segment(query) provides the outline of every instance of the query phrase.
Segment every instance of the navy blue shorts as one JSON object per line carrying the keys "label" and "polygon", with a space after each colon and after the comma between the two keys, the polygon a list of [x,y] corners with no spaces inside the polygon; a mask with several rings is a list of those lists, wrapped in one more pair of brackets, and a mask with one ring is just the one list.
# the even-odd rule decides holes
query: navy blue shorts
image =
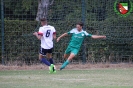
{"label": "navy blue shorts", "polygon": [[40,55],[41,53],[44,57],[47,53],[52,53],[53,48],[49,49],[40,48]]}

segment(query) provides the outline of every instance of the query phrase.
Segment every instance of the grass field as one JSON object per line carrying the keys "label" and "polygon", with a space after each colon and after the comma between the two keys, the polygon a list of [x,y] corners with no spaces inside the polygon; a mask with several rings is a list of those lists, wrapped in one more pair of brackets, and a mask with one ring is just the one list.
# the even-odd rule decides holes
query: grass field
{"label": "grass field", "polygon": [[133,68],[117,68],[119,69],[113,68],[103,68],[101,69],[97,69],[79,70],[69,70],[57,71],[57,73],[55,74],[50,74],[49,75],[48,70],[21,70],[13,71],[9,70],[5,71],[0,71],[0,88],[133,88]]}

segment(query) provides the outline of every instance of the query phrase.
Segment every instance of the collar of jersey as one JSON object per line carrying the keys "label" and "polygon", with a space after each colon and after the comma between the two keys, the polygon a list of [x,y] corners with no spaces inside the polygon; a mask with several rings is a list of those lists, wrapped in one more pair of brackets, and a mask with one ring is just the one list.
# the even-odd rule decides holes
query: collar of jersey
{"label": "collar of jersey", "polygon": [[48,25],[45,25],[42,27],[46,26],[50,26]]}
{"label": "collar of jersey", "polygon": [[82,31],[78,31],[77,28],[75,28],[77,32],[74,34],[78,34],[83,32],[84,30],[82,28]]}

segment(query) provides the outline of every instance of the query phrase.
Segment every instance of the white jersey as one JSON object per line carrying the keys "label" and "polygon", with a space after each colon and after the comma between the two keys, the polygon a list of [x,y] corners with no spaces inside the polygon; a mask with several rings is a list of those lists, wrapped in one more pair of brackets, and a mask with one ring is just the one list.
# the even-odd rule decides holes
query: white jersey
{"label": "white jersey", "polygon": [[39,30],[38,34],[41,35],[42,35],[41,42],[41,47],[45,49],[49,49],[53,48],[53,34],[57,32],[56,31],[54,27],[49,25],[45,25],[45,26],[39,28]]}

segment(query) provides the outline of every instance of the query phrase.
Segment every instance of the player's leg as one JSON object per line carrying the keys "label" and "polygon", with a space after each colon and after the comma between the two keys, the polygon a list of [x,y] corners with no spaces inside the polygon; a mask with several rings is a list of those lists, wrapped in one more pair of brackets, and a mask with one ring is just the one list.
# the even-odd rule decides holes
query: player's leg
{"label": "player's leg", "polygon": [[40,61],[48,66],[50,66],[51,65],[44,56],[46,56],[46,50],[42,48],[40,48],[39,59]]}
{"label": "player's leg", "polygon": [[52,56],[52,53],[47,53],[47,57],[50,63],[53,64],[54,64]]}
{"label": "player's leg", "polygon": [[53,48],[47,50],[47,54],[46,55],[48,59],[51,64],[54,64],[52,56],[52,52]]}
{"label": "player's leg", "polygon": [[70,54],[64,54],[64,56],[63,57],[65,61],[67,60]]}
{"label": "player's leg", "polygon": [[75,54],[73,53],[71,53],[67,60],[63,63],[60,69],[61,70],[65,68],[75,56]]}
{"label": "player's leg", "polygon": [[53,72],[53,65],[51,65],[49,61],[45,58],[43,57],[46,56],[47,50],[48,49],[45,49],[41,48],[40,50],[39,59],[40,61],[48,66],[49,66],[50,73]]}
{"label": "player's leg", "polygon": [[[71,53],[71,49],[69,45],[66,50],[63,58],[66,59],[68,58],[70,53]],[[65,61],[60,68],[60,70],[64,69],[69,63],[67,62],[69,61]]]}
{"label": "player's leg", "polygon": [[71,52],[71,47],[69,45],[65,51],[65,53],[63,57],[65,60],[68,58]]}
{"label": "player's leg", "polygon": [[40,61],[48,66],[52,65],[46,60],[48,59],[44,58],[44,56],[40,54],[39,55],[39,59]]}
{"label": "player's leg", "polygon": [[64,54],[64,57],[62,58],[67,59],[69,56],[69,54]]}
{"label": "player's leg", "polygon": [[47,53],[47,58],[48,58],[51,65],[53,65],[53,72],[56,73],[56,68],[52,57],[52,53]]}
{"label": "player's leg", "polygon": [[47,54],[46,55],[51,65],[54,65],[53,68],[53,72],[56,72],[56,66],[55,68],[54,62],[52,56],[52,52],[53,48],[47,50]]}
{"label": "player's leg", "polygon": [[[71,48],[70,49],[71,53],[67,60],[64,62],[60,69],[61,70],[65,68],[70,62],[78,53],[79,49]],[[66,52],[65,51],[65,53],[66,53]]]}

